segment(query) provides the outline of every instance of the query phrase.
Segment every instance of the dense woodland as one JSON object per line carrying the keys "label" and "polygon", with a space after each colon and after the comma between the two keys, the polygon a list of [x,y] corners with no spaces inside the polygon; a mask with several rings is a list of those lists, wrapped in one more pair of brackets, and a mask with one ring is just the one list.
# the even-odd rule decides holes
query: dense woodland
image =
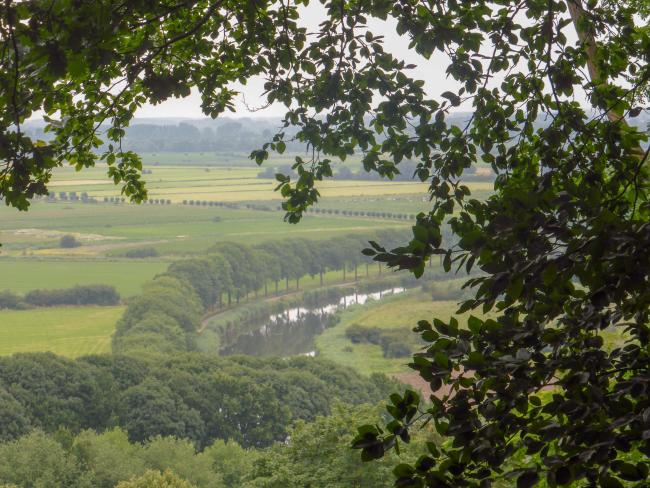
{"label": "dense woodland", "polygon": [[220,358],[199,354],[183,354],[167,358],[153,354],[136,357],[132,355],[93,356],[71,361],[48,353],[37,354],[22,354],[0,359],[2,441],[13,440],[35,429],[52,433],[63,427],[75,434],[85,429],[93,429],[99,432],[116,427],[123,428],[131,442],[143,441],[156,436],[170,436],[190,440],[196,448],[201,449],[220,439],[225,441],[232,440],[245,447],[264,447],[286,439],[289,427],[296,420],[314,420],[316,416],[329,414],[335,399],[376,404],[397,385],[380,375],[367,379],[347,369],[314,358],[264,359],[245,357]]}

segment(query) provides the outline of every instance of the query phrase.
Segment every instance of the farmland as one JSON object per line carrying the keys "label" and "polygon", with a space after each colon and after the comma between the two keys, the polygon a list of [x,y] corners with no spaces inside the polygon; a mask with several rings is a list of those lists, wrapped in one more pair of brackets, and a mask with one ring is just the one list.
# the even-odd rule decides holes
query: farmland
{"label": "farmland", "polygon": [[[134,204],[120,201],[119,190],[106,176],[106,168],[102,166],[78,172],[69,167],[55,171],[50,188],[56,198],[35,200],[27,213],[6,207],[0,207],[0,289],[22,294],[35,289],[55,289],[95,283],[114,286],[124,299],[140,293],[142,284],[164,271],[172,260],[201,253],[217,242],[228,241],[251,244],[293,236],[319,240],[344,234],[369,232],[384,228],[408,228],[410,219],[379,218],[362,215],[358,211],[374,211],[416,213],[426,208],[426,185],[406,182],[330,180],[320,183],[322,213],[308,213],[299,226],[282,223],[284,212],[279,209],[281,198],[274,190],[276,181],[257,177],[261,170],[241,155],[192,155],[174,154],[142,155],[150,201],[165,200],[165,204]],[[95,324],[102,334],[85,336],[84,341],[92,343],[92,337],[99,337],[97,348],[107,347],[103,327],[111,328],[119,314],[115,309],[108,309],[98,318],[99,309],[81,307],[5,312],[0,315],[0,328],[19,323],[22,331],[28,330],[25,324],[35,329],[25,339],[36,351],[54,347],[59,351],[65,336],[74,343],[79,332],[74,325],[67,335],[62,329],[38,337],[44,326],[48,331],[60,323]],[[125,256],[131,249],[153,249],[156,256],[143,259],[130,259]],[[3,341],[2,354],[25,350],[20,341],[15,339]],[[62,249],[59,242],[63,235],[73,235],[81,246]],[[87,345],[72,346],[62,354],[75,355],[77,351],[92,351]],[[326,284],[338,282],[342,278],[335,273],[325,275]],[[317,286],[317,281],[307,277],[302,286]],[[345,164],[358,170],[358,162],[353,161]],[[284,158],[273,163],[288,164],[291,160]],[[190,205],[189,200],[203,203]]]}
{"label": "farmland", "polygon": [[[257,178],[260,168],[252,167],[220,167],[216,168],[195,166],[160,166],[146,168],[147,172],[143,177],[147,184],[149,199],[169,198],[172,203],[179,203],[186,199],[215,200],[223,202],[279,201],[279,195],[273,190],[278,182],[271,178]],[[323,198],[360,196],[365,197],[416,194],[425,195],[427,184],[411,182],[370,181],[326,180],[318,184]],[[105,175],[105,169],[98,167],[79,173],[69,168],[60,169],[55,180],[50,186],[51,190],[57,192],[63,191],[86,192],[88,196],[100,199],[119,196],[119,191]]]}
{"label": "farmland", "polygon": [[83,355],[105,353],[110,352],[110,342],[115,323],[122,313],[124,308],[118,307],[61,307],[16,311],[0,310],[0,355],[24,352],[50,351],[71,358]]}
{"label": "farmland", "polygon": [[[307,213],[298,226],[282,223],[281,197],[274,191],[277,181],[259,177],[260,169],[241,154],[143,154],[144,172],[150,202],[139,205],[122,201],[118,189],[106,176],[106,168],[101,166],[78,172],[69,167],[56,170],[50,186],[54,198],[35,200],[27,213],[4,207],[0,208],[0,289],[22,294],[35,289],[54,289],[90,284],[113,285],[124,299],[140,294],[143,284],[165,270],[170,262],[180,258],[200,254],[216,243],[227,241],[253,245],[290,236],[319,240],[346,234],[367,234],[379,229],[409,228],[413,215],[427,208],[426,185],[414,182],[331,180],[317,183],[322,195],[316,211]],[[0,317],[0,327],[11,321],[38,327],[69,321],[80,325],[92,323],[98,327],[112,327],[119,315],[108,311],[97,321],[98,309],[90,307],[4,312]],[[48,343],[57,348],[67,334],[58,328],[58,335],[44,335],[45,341],[29,340],[38,351]],[[488,196],[492,184],[488,182],[469,182],[469,186],[478,198]],[[131,250],[153,249],[153,257],[135,259],[127,257]],[[324,273],[324,285],[341,283],[341,271]],[[62,249],[60,238],[72,234],[81,246]],[[3,354],[23,350],[19,342],[6,340]],[[376,346],[354,345],[359,351],[371,358],[377,355]],[[324,345],[326,352],[347,365],[347,355]],[[318,279],[306,276],[301,285],[306,289],[319,286]],[[361,170],[358,159],[353,158],[344,164],[355,171]],[[346,341],[343,329],[338,328],[333,341]],[[288,165],[292,157],[284,156],[270,163]],[[78,333],[75,324],[66,336],[74,342]],[[383,360],[380,370],[393,367],[397,362]],[[100,333],[97,348],[108,347]],[[79,351],[91,351],[87,346],[79,346]],[[371,368],[371,362],[360,368]],[[85,341],[92,342],[92,333]]]}
{"label": "farmland", "polygon": [[104,284],[114,286],[123,297],[128,297],[139,293],[142,284],[156,274],[162,272],[167,267],[167,263],[160,261],[150,261],[146,260],[131,262],[124,260],[85,260],[21,259],[2,259],[0,263],[0,275],[2,279],[0,289],[8,289],[17,293],[23,293],[36,289],[55,289],[87,284]]}

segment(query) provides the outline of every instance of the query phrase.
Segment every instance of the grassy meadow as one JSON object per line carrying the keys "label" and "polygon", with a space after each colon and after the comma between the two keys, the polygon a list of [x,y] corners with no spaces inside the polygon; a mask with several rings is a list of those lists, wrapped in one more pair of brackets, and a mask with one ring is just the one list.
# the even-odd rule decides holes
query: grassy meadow
{"label": "grassy meadow", "polygon": [[139,260],[119,261],[112,260],[98,261],[51,260],[43,259],[22,259],[18,260],[0,259],[0,274],[2,278],[0,290],[7,289],[16,293],[24,293],[36,289],[55,289],[90,284],[104,284],[114,286],[122,297],[128,297],[139,293],[143,283],[155,275],[164,271],[169,263],[158,261]]}
{"label": "grassy meadow", "polygon": [[57,354],[72,358],[84,355],[110,352],[111,337],[116,322],[122,314],[124,307],[55,307],[16,311],[8,310],[0,310],[0,356],[23,352],[50,351]]}
{"label": "grassy meadow", "polygon": [[[379,345],[363,343],[354,344],[346,337],[345,330],[353,324],[389,330],[399,330],[404,342],[409,344],[414,352],[420,347],[419,336],[412,331],[419,320],[431,320],[435,317],[445,321],[456,314],[459,300],[433,300],[430,294],[423,292],[418,288],[363,306],[354,306],[340,313],[341,320],[335,327],[328,329],[316,339],[316,346],[320,356],[350,367],[363,374],[369,375],[374,372],[380,372],[391,375],[412,372],[406,365],[410,361],[410,357],[400,358],[385,358]],[[471,315],[468,313],[463,316],[456,316],[463,327],[463,319]]]}

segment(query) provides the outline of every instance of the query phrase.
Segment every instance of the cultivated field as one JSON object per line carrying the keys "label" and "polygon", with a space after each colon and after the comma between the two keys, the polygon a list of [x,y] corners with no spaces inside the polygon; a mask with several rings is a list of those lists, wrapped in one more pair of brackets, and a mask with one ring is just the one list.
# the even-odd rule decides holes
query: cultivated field
{"label": "cultivated field", "polygon": [[43,308],[19,311],[0,310],[0,355],[5,355],[22,352],[49,351],[72,358],[84,355],[110,352],[110,343],[115,324],[125,308],[119,307],[65,307]]}
{"label": "cultivated field", "polygon": [[138,294],[143,283],[155,275],[164,271],[169,264],[161,261],[135,260],[57,260],[35,259],[0,259],[0,291],[7,289],[16,293],[23,293],[36,289],[56,289],[88,284],[102,284],[114,286],[123,298]]}
{"label": "cultivated field", "polygon": [[[215,168],[191,166],[167,166],[145,168],[152,173],[144,175],[150,199],[164,198],[176,203],[191,199],[208,200],[224,202],[279,201],[281,196],[273,190],[277,185],[276,179],[256,177],[261,170],[257,167],[247,168]],[[427,184],[412,182],[373,181],[325,180],[317,184],[323,199],[338,197],[369,197],[410,194],[426,195]],[[79,173],[69,168],[62,169],[57,172],[55,180],[50,186],[52,191],[85,192],[91,197],[99,198],[120,196],[118,188],[105,175],[105,169],[98,167]]]}
{"label": "cultivated field", "polygon": [[[70,168],[57,169],[49,188],[56,196],[54,201],[36,200],[28,212],[20,212],[0,206],[0,289],[22,294],[35,289],[65,288],[83,284],[105,284],[114,286],[124,299],[139,293],[143,283],[165,270],[172,260],[202,252],[220,240],[252,244],[294,236],[317,239],[352,233],[366,233],[385,228],[407,228],[413,224],[410,219],[370,216],[365,212],[380,212],[412,216],[428,208],[427,185],[413,182],[327,180],[317,184],[322,196],[317,208],[328,213],[309,212],[298,226],[285,223],[275,180],[258,178],[261,169],[241,154],[143,154],[145,174],[150,200],[170,200],[171,204],[146,204],[115,203],[120,192],[106,176],[106,167],[99,167],[77,172]],[[9,322],[30,333],[22,339],[20,331],[11,341],[3,340],[4,353],[20,351],[25,344],[33,344],[33,350],[64,347],[66,339],[72,344],[65,354],[72,355],[88,352],[96,337],[98,348],[108,347],[107,339],[119,314],[119,309],[81,308],[0,312],[0,327],[13,330]],[[158,256],[142,259],[126,258],[128,251],[152,247]],[[477,198],[488,196],[492,183],[468,183]],[[72,234],[82,245],[74,248],[61,248],[58,241],[66,234]],[[329,272],[325,277],[325,285],[341,282],[342,276]],[[300,288],[319,286],[318,278],[305,278]],[[290,165],[292,156],[275,158],[271,165]],[[84,323],[99,328],[96,335],[78,335],[86,331]],[[96,203],[69,200],[71,191],[79,198],[96,199]],[[355,171],[359,169],[358,159],[353,158],[344,164]],[[70,330],[55,327],[64,323],[74,324]],[[189,200],[203,205],[189,205]],[[85,345],[75,345],[80,339]]]}

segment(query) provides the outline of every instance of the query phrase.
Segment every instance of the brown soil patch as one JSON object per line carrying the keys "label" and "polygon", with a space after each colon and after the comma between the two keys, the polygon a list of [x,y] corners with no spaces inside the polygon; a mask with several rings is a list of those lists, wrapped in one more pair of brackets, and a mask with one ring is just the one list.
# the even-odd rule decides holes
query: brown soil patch
{"label": "brown soil patch", "polygon": [[[414,389],[420,392],[427,397],[434,394],[431,389],[429,383],[422,378],[417,372],[406,372],[404,373],[397,373],[392,375],[392,377],[410,386]],[[435,392],[435,397],[441,397],[448,394],[451,388],[447,385],[443,385],[442,388]]]}

